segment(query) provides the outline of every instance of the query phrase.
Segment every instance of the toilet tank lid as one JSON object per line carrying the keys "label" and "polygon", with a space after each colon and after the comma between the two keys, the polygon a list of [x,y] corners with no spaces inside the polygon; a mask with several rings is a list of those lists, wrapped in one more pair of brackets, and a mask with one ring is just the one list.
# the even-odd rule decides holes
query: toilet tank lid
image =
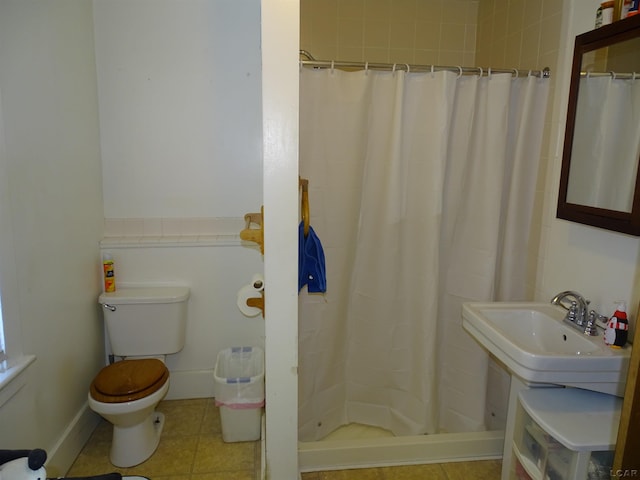
{"label": "toilet tank lid", "polygon": [[166,287],[139,287],[123,288],[117,289],[115,292],[103,293],[99,296],[99,304],[111,304],[115,305],[130,304],[165,303],[176,303],[185,301],[189,298],[190,292],[189,287]]}

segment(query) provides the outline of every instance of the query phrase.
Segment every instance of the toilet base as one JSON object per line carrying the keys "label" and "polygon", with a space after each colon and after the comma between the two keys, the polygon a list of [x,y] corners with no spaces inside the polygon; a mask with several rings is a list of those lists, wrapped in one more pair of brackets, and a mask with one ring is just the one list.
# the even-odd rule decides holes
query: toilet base
{"label": "toilet base", "polygon": [[113,435],[110,456],[110,460],[113,465],[119,467],[131,467],[140,464],[149,458],[155,451],[159,443],[162,430],[165,422],[165,418],[163,413],[153,411],[149,417],[142,422],[133,426],[124,427],[113,425]]}

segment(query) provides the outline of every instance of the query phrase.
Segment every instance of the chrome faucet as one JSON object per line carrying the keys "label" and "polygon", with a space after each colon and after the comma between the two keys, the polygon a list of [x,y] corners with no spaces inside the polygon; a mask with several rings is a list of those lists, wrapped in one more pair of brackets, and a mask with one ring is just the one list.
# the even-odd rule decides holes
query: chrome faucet
{"label": "chrome faucet", "polygon": [[557,294],[550,302],[554,305],[559,305],[566,309],[567,311],[564,321],[583,332],[584,334],[592,336],[598,335],[596,324],[596,320],[606,320],[606,318],[593,310],[588,311],[590,301],[586,299],[580,294],[574,291],[564,291]]}

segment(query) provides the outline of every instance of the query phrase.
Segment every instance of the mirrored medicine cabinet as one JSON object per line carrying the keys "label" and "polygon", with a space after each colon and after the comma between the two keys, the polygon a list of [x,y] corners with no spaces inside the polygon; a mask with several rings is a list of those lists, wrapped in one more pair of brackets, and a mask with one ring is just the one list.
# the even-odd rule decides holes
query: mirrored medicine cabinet
{"label": "mirrored medicine cabinet", "polygon": [[574,50],[557,213],[558,218],[629,234],[640,236],[640,178],[637,171],[640,158],[640,14],[577,36]]}

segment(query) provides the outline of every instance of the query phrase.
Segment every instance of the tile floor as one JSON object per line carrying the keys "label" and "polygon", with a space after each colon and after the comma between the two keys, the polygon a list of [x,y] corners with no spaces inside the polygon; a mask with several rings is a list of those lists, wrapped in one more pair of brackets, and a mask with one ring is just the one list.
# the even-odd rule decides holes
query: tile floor
{"label": "tile floor", "polygon": [[[212,399],[162,401],[157,409],[165,414],[166,421],[158,450],[149,460],[137,466],[129,468],[116,468],[108,461],[112,427],[104,419],[96,429],[67,474],[70,478],[102,474],[116,471],[124,474],[146,476],[153,480],[258,480],[260,465],[260,442],[223,443],[222,439],[219,412]],[[501,461],[497,460],[438,464],[305,473],[301,475],[303,480],[498,480],[500,476]]]}
{"label": "tile floor", "polygon": [[109,461],[109,452],[111,440],[111,425],[103,419],[94,432],[67,474],[71,478],[115,472],[124,474],[144,476],[154,480],[256,480],[256,473],[260,467],[260,442],[224,443],[222,439],[219,408],[215,406],[213,399],[184,400],[162,401],[157,410],[165,414],[165,424],[157,451],[151,458],[139,465],[129,468],[116,468]]}

